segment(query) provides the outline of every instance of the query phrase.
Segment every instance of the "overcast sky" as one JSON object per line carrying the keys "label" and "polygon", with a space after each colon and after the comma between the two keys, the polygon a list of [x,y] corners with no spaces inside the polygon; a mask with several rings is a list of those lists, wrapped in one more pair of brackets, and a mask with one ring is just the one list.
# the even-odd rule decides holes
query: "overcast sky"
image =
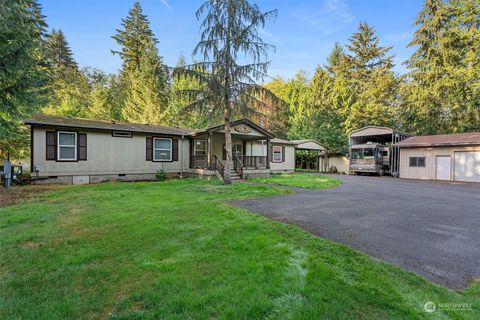
{"label": "overcast sky", "polygon": [[[271,66],[269,70],[269,76],[290,77],[300,70],[305,70],[310,76],[318,64],[324,64],[328,55],[336,41],[345,44],[349,36],[357,30],[359,22],[365,20],[375,27],[383,45],[393,47],[391,52],[395,54],[396,71],[402,74],[405,70],[401,63],[411,54],[413,48],[406,48],[415,29],[413,25],[414,20],[422,6],[422,1],[418,0],[287,0],[262,0],[256,2],[263,11],[277,8],[279,14],[276,21],[270,21],[261,33],[266,41],[276,45],[276,51],[270,53]],[[40,0],[50,28],[61,28],[65,34],[77,61],[82,66],[92,66],[108,72],[117,72],[121,64],[119,56],[113,56],[109,50],[118,48],[111,37],[120,26],[121,18],[125,17],[133,4],[134,0]],[[188,61],[192,60],[191,53],[199,38],[199,22],[195,17],[195,11],[203,1],[199,0],[142,0],[141,4],[151,23],[152,30],[159,41],[158,48],[166,64],[175,65],[182,52]]]}

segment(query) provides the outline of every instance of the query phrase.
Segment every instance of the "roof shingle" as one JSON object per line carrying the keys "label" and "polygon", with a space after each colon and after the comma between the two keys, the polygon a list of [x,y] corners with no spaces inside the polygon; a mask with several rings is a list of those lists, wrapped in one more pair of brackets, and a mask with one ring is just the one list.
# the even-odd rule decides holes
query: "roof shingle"
{"label": "roof shingle", "polygon": [[37,114],[38,115],[33,115],[25,121],[25,124],[30,125],[40,125],[64,127],[75,128],[110,130],[112,130],[157,134],[178,135],[189,135],[194,133],[198,130],[193,129],[156,125],[146,124],[130,123],[115,121],[95,120],[65,116]]}
{"label": "roof shingle", "polygon": [[408,138],[400,142],[395,144],[395,146],[400,147],[420,147],[443,146],[450,146],[473,145],[480,145],[480,132],[470,132],[468,133],[449,134],[439,135],[416,136]]}

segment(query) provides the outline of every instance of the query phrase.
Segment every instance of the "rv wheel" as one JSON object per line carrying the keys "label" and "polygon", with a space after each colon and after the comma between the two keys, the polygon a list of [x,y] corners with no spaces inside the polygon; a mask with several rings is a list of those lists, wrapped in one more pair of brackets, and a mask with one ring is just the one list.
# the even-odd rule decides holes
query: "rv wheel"
{"label": "rv wheel", "polygon": [[379,172],[379,176],[384,176],[385,174],[385,168],[382,167]]}

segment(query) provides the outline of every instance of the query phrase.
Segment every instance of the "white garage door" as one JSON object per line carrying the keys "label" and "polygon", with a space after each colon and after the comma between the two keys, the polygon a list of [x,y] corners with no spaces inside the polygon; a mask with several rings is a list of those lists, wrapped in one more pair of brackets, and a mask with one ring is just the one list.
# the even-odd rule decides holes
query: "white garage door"
{"label": "white garage door", "polygon": [[471,151],[469,152],[455,152],[455,181],[467,181],[480,182],[480,151]]}

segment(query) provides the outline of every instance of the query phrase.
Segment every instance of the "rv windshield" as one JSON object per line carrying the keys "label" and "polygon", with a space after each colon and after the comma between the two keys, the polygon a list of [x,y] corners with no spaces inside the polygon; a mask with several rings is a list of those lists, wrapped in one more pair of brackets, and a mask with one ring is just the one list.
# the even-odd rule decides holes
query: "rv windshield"
{"label": "rv windshield", "polygon": [[374,148],[365,148],[361,149],[352,149],[351,151],[351,155],[352,159],[375,159],[374,152]]}

